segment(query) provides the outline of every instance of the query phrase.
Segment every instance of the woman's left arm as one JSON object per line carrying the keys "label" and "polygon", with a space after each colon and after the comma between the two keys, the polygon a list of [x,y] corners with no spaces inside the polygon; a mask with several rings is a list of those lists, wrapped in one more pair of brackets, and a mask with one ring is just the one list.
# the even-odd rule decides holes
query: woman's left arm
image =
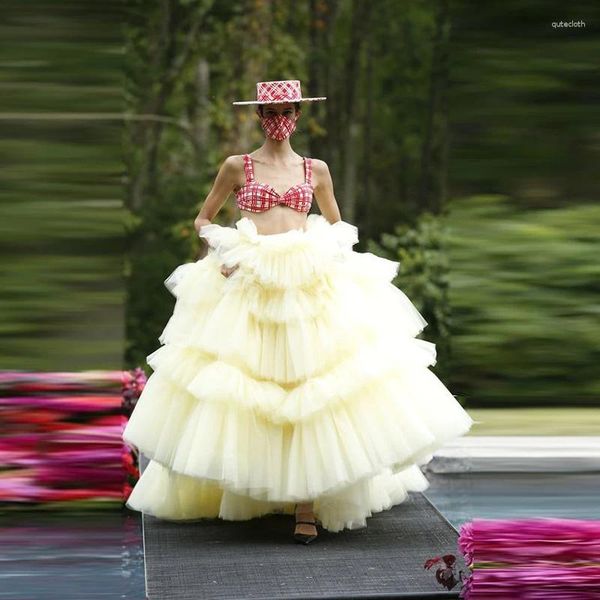
{"label": "woman's left arm", "polygon": [[313,192],[319,208],[322,215],[332,224],[341,220],[341,215],[334,193],[333,184],[330,172],[327,163],[319,159],[312,159],[313,175]]}

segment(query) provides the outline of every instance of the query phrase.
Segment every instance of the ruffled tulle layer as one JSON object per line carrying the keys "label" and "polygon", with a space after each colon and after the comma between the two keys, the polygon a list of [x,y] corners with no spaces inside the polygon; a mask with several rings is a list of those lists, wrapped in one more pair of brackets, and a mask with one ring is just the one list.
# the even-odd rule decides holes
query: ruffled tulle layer
{"label": "ruffled tulle layer", "polygon": [[[217,517],[233,520],[246,519],[273,512],[292,513],[295,501],[314,501],[315,516],[330,531],[366,526],[366,517],[404,501],[411,490],[423,491],[429,484],[418,467],[432,459],[433,452],[448,441],[466,433],[474,422],[429,368],[436,363],[435,345],[415,337],[428,324],[403,292],[391,284],[399,263],[351,250],[357,239],[355,227],[342,221],[332,225],[319,215],[309,215],[306,229],[271,235],[259,235],[252,220],[241,218],[233,229],[210,224],[200,231],[212,248],[203,260],[178,266],[164,283],[177,299],[174,310],[160,337],[161,346],[146,358],[153,370],[122,437],[152,459],[129,497],[128,507],[163,518],[175,520]],[[228,279],[219,273],[221,264],[239,266]]]}
{"label": "ruffled tulle layer", "polygon": [[[250,519],[274,513],[294,515],[294,502],[272,502],[260,500],[230,491],[219,482],[182,475],[155,461],[150,461],[127,504],[129,508],[145,512],[166,520],[192,521],[207,518],[219,518],[233,521]],[[329,531],[336,532],[346,529],[355,529],[367,526],[366,519],[376,513],[406,501],[410,491],[425,491],[429,484],[418,466],[414,465],[394,474],[388,468],[373,477],[350,484],[339,492],[320,496],[314,500],[314,513],[321,526]]]}

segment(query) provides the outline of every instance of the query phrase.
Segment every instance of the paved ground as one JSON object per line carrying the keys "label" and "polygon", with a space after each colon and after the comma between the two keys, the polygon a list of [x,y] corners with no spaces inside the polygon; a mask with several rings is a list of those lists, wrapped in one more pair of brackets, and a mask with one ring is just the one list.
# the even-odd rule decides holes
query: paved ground
{"label": "paved ground", "polygon": [[600,436],[465,436],[448,444],[434,454],[434,459],[425,467],[426,471],[437,473],[466,472],[573,472],[600,471]]}

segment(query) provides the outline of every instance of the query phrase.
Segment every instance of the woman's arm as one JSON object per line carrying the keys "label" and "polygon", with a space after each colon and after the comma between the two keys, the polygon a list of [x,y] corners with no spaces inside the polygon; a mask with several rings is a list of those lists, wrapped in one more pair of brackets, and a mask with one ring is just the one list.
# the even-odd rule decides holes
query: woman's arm
{"label": "woman's arm", "polygon": [[321,213],[331,224],[341,220],[340,211],[335,198],[332,179],[327,163],[319,159],[312,159],[314,188],[313,189],[314,195]]}
{"label": "woman's arm", "polygon": [[201,207],[200,211],[194,221],[194,226],[198,234],[201,226],[212,223],[210,222],[218,213],[226,201],[235,186],[237,182],[236,178],[240,168],[242,157],[235,155],[227,157],[222,164],[217,174],[213,185]]}

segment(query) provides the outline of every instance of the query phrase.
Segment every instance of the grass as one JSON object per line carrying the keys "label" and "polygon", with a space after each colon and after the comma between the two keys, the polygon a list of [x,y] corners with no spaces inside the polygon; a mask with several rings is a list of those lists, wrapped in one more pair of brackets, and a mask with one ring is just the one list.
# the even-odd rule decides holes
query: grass
{"label": "grass", "polygon": [[526,408],[522,409],[469,409],[468,412],[473,419],[482,423],[475,423],[468,435],[474,436],[497,435],[552,436],[600,436],[600,408]]}

